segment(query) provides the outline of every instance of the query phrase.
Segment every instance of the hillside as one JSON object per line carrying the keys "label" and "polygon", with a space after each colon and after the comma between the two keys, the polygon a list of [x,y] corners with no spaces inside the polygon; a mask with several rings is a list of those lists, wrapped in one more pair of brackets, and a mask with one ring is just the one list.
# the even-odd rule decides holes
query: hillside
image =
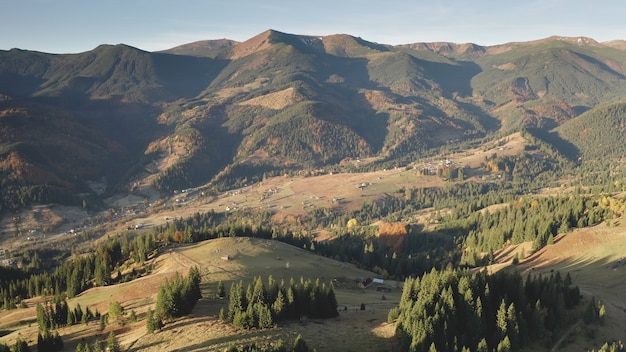
{"label": "hillside", "polygon": [[[291,344],[299,334],[318,351],[538,350],[591,350],[622,337],[626,318],[620,276],[624,266],[626,187],[623,139],[626,53],[623,41],[601,43],[589,38],[551,37],[534,41],[485,46],[468,43],[416,43],[392,46],[345,34],[310,36],[268,30],[241,42],[221,39],[184,44],[162,52],[148,52],[124,45],[102,45],[85,53],[57,55],[13,49],[0,52],[0,346],[24,338],[34,347],[39,326],[59,331],[69,352],[83,339],[92,342],[114,332],[126,351],[183,351],[226,350],[230,345],[283,340]],[[203,297],[188,316],[163,313],[184,295],[167,285],[198,266]],[[68,303],[107,313],[110,303],[119,302],[128,315],[77,319],[78,311],[57,316],[47,324],[36,306],[47,299],[56,301],[44,315],[62,309],[65,296]],[[148,309],[154,309],[164,328],[151,335],[146,332]],[[228,297],[217,297],[219,281],[235,291],[233,308]],[[257,276],[267,280],[266,295],[258,282],[244,290]],[[364,289],[364,278],[385,279]],[[173,299],[157,305],[160,290]],[[228,319],[219,319],[221,307],[228,311]],[[284,279],[289,287],[274,284]]]}
{"label": "hillside", "polygon": [[[166,193],[211,182],[216,190],[226,190],[273,175],[323,169],[342,169],[341,163],[350,159],[374,158],[376,166],[400,165],[431,154],[439,147],[454,145],[502,131],[525,127],[549,130],[597,106],[609,103],[624,95],[626,88],[623,72],[626,54],[616,43],[599,43],[587,38],[553,37],[526,43],[509,43],[490,47],[449,43],[419,43],[395,46],[374,43],[347,34],[318,37],[290,34],[269,30],[245,41],[212,40],[186,44],[161,52],[150,53],[123,45],[103,45],[81,54],[57,55],[19,50],[0,51],[1,139],[5,170],[14,184],[24,188],[19,207],[34,202],[75,203],[85,197],[96,207],[105,195],[86,190],[84,182],[106,183],[106,196],[133,189],[133,183]],[[79,138],[91,141],[90,156],[64,159],[63,171],[58,170],[58,162],[45,150],[45,145],[70,144],[74,141],[57,142],[70,136],[49,124],[61,120],[60,126],[75,126]],[[21,132],[17,112],[26,110],[31,118],[19,120],[25,128],[52,132],[44,136]],[[50,185],[60,188],[48,197],[34,195]],[[30,151],[16,150],[17,144],[30,146]],[[33,165],[18,173],[15,165]]]}
{"label": "hillside", "polygon": [[[386,323],[386,311],[398,301],[401,291],[397,288],[384,295],[389,299],[381,302],[381,294],[374,289],[360,290],[354,282],[354,278],[375,277],[373,273],[357,269],[352,265],[317,256],[306,251],[279,242],[244,238],[222,238],[172,250],[154,259],[154,270],[151,274],[127,283],[91,289],[68,301],[69,306],[79,305],[103,312],[107,311],[111,301],[120,301],[127,311],[134,310],[139,318],[139,323],[113,324],[99,334],[108,334],[110,330],[116,331],[123,347],[134,351],[191,350],[222,350],[232,344],[259,339],[278,339],[293,340],[295,334],[301,333],[307,341],[319,340],[311,344],[319,350],[341,345],[376,350],[388,345],[388,339],[393,332],[393,327]],[[305,326],[295,322],[289,322],[275,329],[260,331],[245,331],[237,330],[217,320],[218,311],[228,303],[215,297],[218,281],[223,281],[226,287],[241,280],[248,282],[259,276],[265,279],[270,275],[278,281],[303,278],[320,279],[328,282],[335,279],[338,304],[349,307],[340,317],[329,321],[313,322]],[[150,335],[145,332],[145,311],[154,306],[159,287],[167,277],[171,278],[176,271],[184,275],[192,265],[201,269],[203,298],[196,307],[192,316],[175,322],[158,334]],[[34,318],[36,301],[30,301],[31,308],[14,311],[0,311],[0,329],[3,343],[12,341],[19,335],[26,339],[36,339],[36,326],[29,328],[23,323]],[[65,346],[75,346],[83,336],[87,338],[97,332],[97,325],[67,327],[63,333],[76,337],[65,340]],[[361,302],[370,308],[366,311],[357,310]],[[348,342],[358,335],[359,342]],[[228,253],[230,260],[221,259]],[[322,334],[327,338],[317,339]],[[181,334],[183,326],[186,333]]]}
{"label": "hillside", "polygon": [[599,107],[588,111],[560,126],[555,130],[559,137],[575,146],[581,158],[588,160],[595,160],[602,159],[613,160],[622,158],[626,151],[626,145],[623,138],[624,129],[626,121],[626,109],[623,103],[618,103]]}
{"label": "hillside", "polygon": [[[113,321],[102,331],[98,331],[98,324],[79,325],[60,329],[67,350],[72,350],[82,337],[91,342],[92,336],[107,336],[111,330],[116,333],[123,348],[135,351],[180,350],[194,351],[207,350],[222,350],[234,343],[245,343],[283,339],[291,342],[297,334],[301,334],[310,346],[319,350],[346,350],[377,351],[386,350],[398,343],[393,337],[394,325],[386,323],[387,311],[399,303],[401,290],[391,281],[392,292],[383,293],[387,300],[381,300],[381,294],[375,290],[357,288],[353,278],[373,277],[377,274],[357,269],[352,265],[317,256],[307,251],[275,241],[244,238],[221,238],[192,245],[175,248],[160,255],[147,264],[154,268],[150,274],[128,282],[105,287],[92,288],[67,302],[71,306],[79,305],[106,313],[110,302],[119,301],[128,313],[131,309],[137,314],[138,322],[132,322],[125,318],[125,322]],[[609,319],[596,338],[601,341],[609,341],[620,337],[624,327],[622,288],[619,279],[623,265],[618,264],[623,257],[620,249],[624,244],[626,231],[620,220],[618,226],[609,228],[603,225],[593,228],[575,231],[557,239],[554,244],[520,261],[518,268],[521,272],[536,275],[548,275],[556,269],[563,275],[569,273],[582,290],[583,302],[588,302],[593,295],[607,306]],[[241,280],[247,282],[258,276],[266,278],[270,275],[277,280],[303,277],[334,281],[338,304],[347,307],[346,311],[340,310],[340,316],[331,320],[315,321],[307,324],[288,322],[275,328],[255,331],[237,330],[217,319],[218,311],[228,303],[215,297],[217,282],[222,281],[228,286]],[[178,319],[156,334],[147,334],[145,328],[145,312],[155,304],[159,285],[176,273],[184,274],[192,266],[199,266],[202,276],[202,291],[203,297],[190,316]],[[0,311],[0,330],[3,334],[1,341],[11,343],[17,336],[32,341],[36,334],[36,327],[27,323],[35,319],[35,305],[40,299],[27,300],[28,308],[9,311]],[[559,350],[570,351],[593,348],[588,339],[578,334],[566,335],[567,344],[558,343]],[[512,249],[506,248],[497,254],[499,267],[511,267],[511,255],[504,255]],[[367,309],[362,311],[358,308],[362,302]],[[585,248],[585,255],[581,256],[580,246]]]}

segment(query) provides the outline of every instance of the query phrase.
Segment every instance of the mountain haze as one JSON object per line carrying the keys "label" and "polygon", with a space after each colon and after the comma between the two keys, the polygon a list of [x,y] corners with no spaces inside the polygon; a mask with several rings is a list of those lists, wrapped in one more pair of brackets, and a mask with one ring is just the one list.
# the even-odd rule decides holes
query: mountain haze
{"label": "mountain haze", "polygon": [[[96,205],[103,197],[129,190],[129,184],[146,179],[157,191],[168,192],[211,182],[215,190],[226,189],[273,174],[341,168],[349,160],[367,158],[377,165],[400,165],[431,154],[437,148],[505,131],[532,128],[548,131],[598,107],[617,102],[626,94],[626,52],[623,42],[599,43],[591,39],[555,37],[524,43],[510,43],[487,47],[471,44],[439,43],[418,43],[395,46],[375,43],[349,35],[311,36],[290,34],[269,30],[242,42],[225,39],[189,43],[161,52],[147,52],[124,45],[102,45],[85,53],[57,55],[13,49],[0,52],[0,144],[3,209],[19,207],[32,202],[56,202],[76,204],[87,198]],[[105,184],[96,191],[90,185],[94,182]]]}

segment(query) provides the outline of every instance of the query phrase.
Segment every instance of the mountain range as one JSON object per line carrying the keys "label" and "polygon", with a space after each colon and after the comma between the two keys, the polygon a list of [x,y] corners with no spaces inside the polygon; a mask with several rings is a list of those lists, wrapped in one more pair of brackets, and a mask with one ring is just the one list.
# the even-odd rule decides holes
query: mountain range
{"label": "mountain range", "polygon": [[[598,157],[626,149],[618,131],[623,125],[623,98],[626,94],[626,41],[600,43],[588,38],[552,37],[540,40],[489,46],[448,43],[418,43],[394,46],[370,42],[350,35],[306,36],[269,30],[243,42],[225,39],[194,42],[160,52],[148,52],[124,45],[104,45],[80,54],[53,54],[15,49],[0,52],[0,210],[16,209],[30,203],[96,204],[113,194],[133,191],[133,185],[145,182],[160,192],[170,192],[209,183],[217,192],[271,175],[347,168],[350,160],[368,160],[363,166],[397,166],[474,139],[499,135],[527,128],[541,130],[569,147],[569,158]],[[612,123],[597,123],[611,118]],[[611,140],[597,141],[608,135]]]}

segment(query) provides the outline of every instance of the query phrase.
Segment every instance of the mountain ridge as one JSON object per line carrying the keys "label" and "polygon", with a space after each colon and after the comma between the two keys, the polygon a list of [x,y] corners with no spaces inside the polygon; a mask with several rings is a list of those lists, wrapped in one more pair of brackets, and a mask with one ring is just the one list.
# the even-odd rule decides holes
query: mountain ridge
{"label": "mountain ridge", "polygon": [[[158,52],[148,52],[125,45],[104,45],[80,54],[50,54],[20,50],[0,51],[0,93],[8,98],[0,102],[2,135],[0,141],[3,158],[12,154],[15,160],[39,159],[42,170],[55,170],[50,179],[72,179],[69,189],[85,189],[84,183],[98,177],[102,164],[116,176],[107,178],[109,192],[126,192],[128,182],[149,178],[157,191],[170,192],[211,182],[216,190],[223,190],[270,175],[324,169],[341,169],[343,160],[373,158],[375,165],[402,165],[430,154],[438,148],[497,133],[524,128],[551,129],[593,108],[617,101],[626,94],[626,52],[618,40],[606,44],[584,37],[551,37],[533,41],[487,46],[438,42],[386,46],[346,34],[322,36],[300,35],[268,30],[242,42],[225,39],[195,42]],[[57,131],[64,124],[94,134],[88,141],[103,157],[93,159],[69,155],[63,175],[41,147],[71,142],[71,134],[59,140],[59,132],[36,141],[16,127],[21,123],[34,123],[42,130]],[[15,173],[19,165],[6,162],[5,172],[13,187],[33,187],[47,184]],[[34,119],[20,119],[19,109],[32,112]],[[115,163],[119,151],[124,151],[123,163]],[[30,148],[16,150],[16,143],[26,143]],[[73,170],[93,170],[83,174]]]}

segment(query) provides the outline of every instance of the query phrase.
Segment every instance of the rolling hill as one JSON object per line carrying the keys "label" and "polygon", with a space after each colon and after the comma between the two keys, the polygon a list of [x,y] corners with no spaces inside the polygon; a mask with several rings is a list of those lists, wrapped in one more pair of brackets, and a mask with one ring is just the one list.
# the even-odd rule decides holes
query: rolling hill
{"label": "rolling hill", "polygon": [[[101,331],[97,323],[79,324],[59,329],[65,342],[65,350],[72,350],[83,339],[92,344],[95,337],[101,339],[114,330],[123,348],[134,351],[184,350],[189,351],[226,350],[230,345],[281,340],[290,342],[300,333],[310,346],[319,350],[346,350],[379,351],[399,348],[399,341],[394,335],[395,324],[387,323],[387,312],[400,301],[401,289],[395,281],[385,282],[392,291],[382,294],[371,287],[367,289],[357,288],[354,278],[374,277],[378,274],[358,269],[353,265],[318,256],[310,252],[277,241],[248,238],[220,238],[196,244],[174,248],[151,259],[146,265],[153,267],[152,272],[132,281],[109,286],[92,288],[69,300],[70,307],[78,305],[103,313],[108,311],[110,303],[116,301],[121,303],[127,313],[121,318],[111,320]],[[624,284],[619,280],[624,269],[621,249],[626,242],[624,225],[619,224],[612,228],[603,225],[586,229],[579,229],[556,238],[555,243],[521,260],[517,266],[521,273],[546,276],[558,269],[564,276],[568,272],[580,287],[584,302],[589,302],[593,296],[605,303],[609,312],[607,321],[593,341],[609,341],[620,337],[624,328],[624,304],[621,293]],[[339,317],[305,323],[287,322],[271,329],[241,330],[218,320],[219,309],[228,307],[228,301],[216,297],[216,286],[221,280],[229,288],[231,283],[250,282],[257,277],[267,278],[271,275],[277,281],[304,278],[317,278],[328,281],[333,280],[338,303],[342,308]],[[202,279],[202,297],[191,315],[177,319],[155,334],[146,334],[145,319],[147,310],[154,306],[159,288],[167,278],[171,279],[176,273],[185,274],[192,265],[200,268]],[[25,308],[0,311],[0,330],[3,343],[11,343],[19,337],[28,341],[36,340],[37,329],[35,305],[42,301],[41,297],[27,300]],[[593,346],[580,325],[572,323],[579,330],[568,330],[551,344],[555,349],[569,351],[589,350]],[[496,252],[496,262],[490,267],[492,271],[512,269],[512,257],[521,250],[518,246],[510,246]],[[138,320],[133,322],[129,317],[129,311],[134,311]],[[581,248],[585,248],[585,254],[581,255]],[[358,307],[365,304],[365,311]]]}
{"label": "rolling hill", "polygon": [[[91,289],[67,302],[72,306],[78,304],[105,313],[111,301],[123,302],[126,311],[135,310],[139,318],[139,322],[111,323],[105,332],[112,330],[118,334],[122,345],[135,351],[176,350],[223,350],[230,345],[258,339],[276,339],[293,340],[294,331],[301,333],[309,340],[315,339],[315,334],[328,334],[334,330],[334,334],[316,343],[318,350],[339,345],[346,345],[347,335],[358,336],[360,341],[352,346],[383,348],[391,342],[387,339],[393,332],[393,325],[386,323],[387,310],[398,302],[402,290],[397,287],[385,294],[389,300],[381,300],[381,293],[374,290],[360,290],[353,279],[371,277],[377,274],[358,269],[353,265],[318,256],[298,248],[276,241],[245,238],[222,238],[172,250],[154,258],[154,272],[128,283]],[[277,281],[303,278],[328,282],[335,279],[337,298],[340,305],[348,307],[341,317],[325,322],[312,322],[307,326],[291,323],[277,329],[268,329],[262,332],[236,330],[217,319],[220,308],[227,307],[227,300],[216,298],[216,288],[220,280],[229,288],[232,283],[247,282],[261,276],[265,281],[270,275]],[[184,275],[192,265],[199,267],[202,275],[202,293],[204,298],[197,304],[192,317],[179,319],[160,334],[145,334],[145,312],[155,303],[159,287],[167,278],[171,278],[177,273]],[[29,308],[16,311],[0,311],[0,329],[3,341],[13,341],[19,335],[26,339],[36,338],[37,330],[36,324],[28,328],[25,322],[34,318],[37,299],[29,302]],[[82,337],[89,339],[98,329],[97,323],[70,327],[66,329],[75,339],[66,339],[65,346],[75,346]],[[359,306],[362,302],[370,308],[366,311],[360,311]],[[221,259],[228,253],[230,260]],[[179,334],[184,327],[186,334]]]}

